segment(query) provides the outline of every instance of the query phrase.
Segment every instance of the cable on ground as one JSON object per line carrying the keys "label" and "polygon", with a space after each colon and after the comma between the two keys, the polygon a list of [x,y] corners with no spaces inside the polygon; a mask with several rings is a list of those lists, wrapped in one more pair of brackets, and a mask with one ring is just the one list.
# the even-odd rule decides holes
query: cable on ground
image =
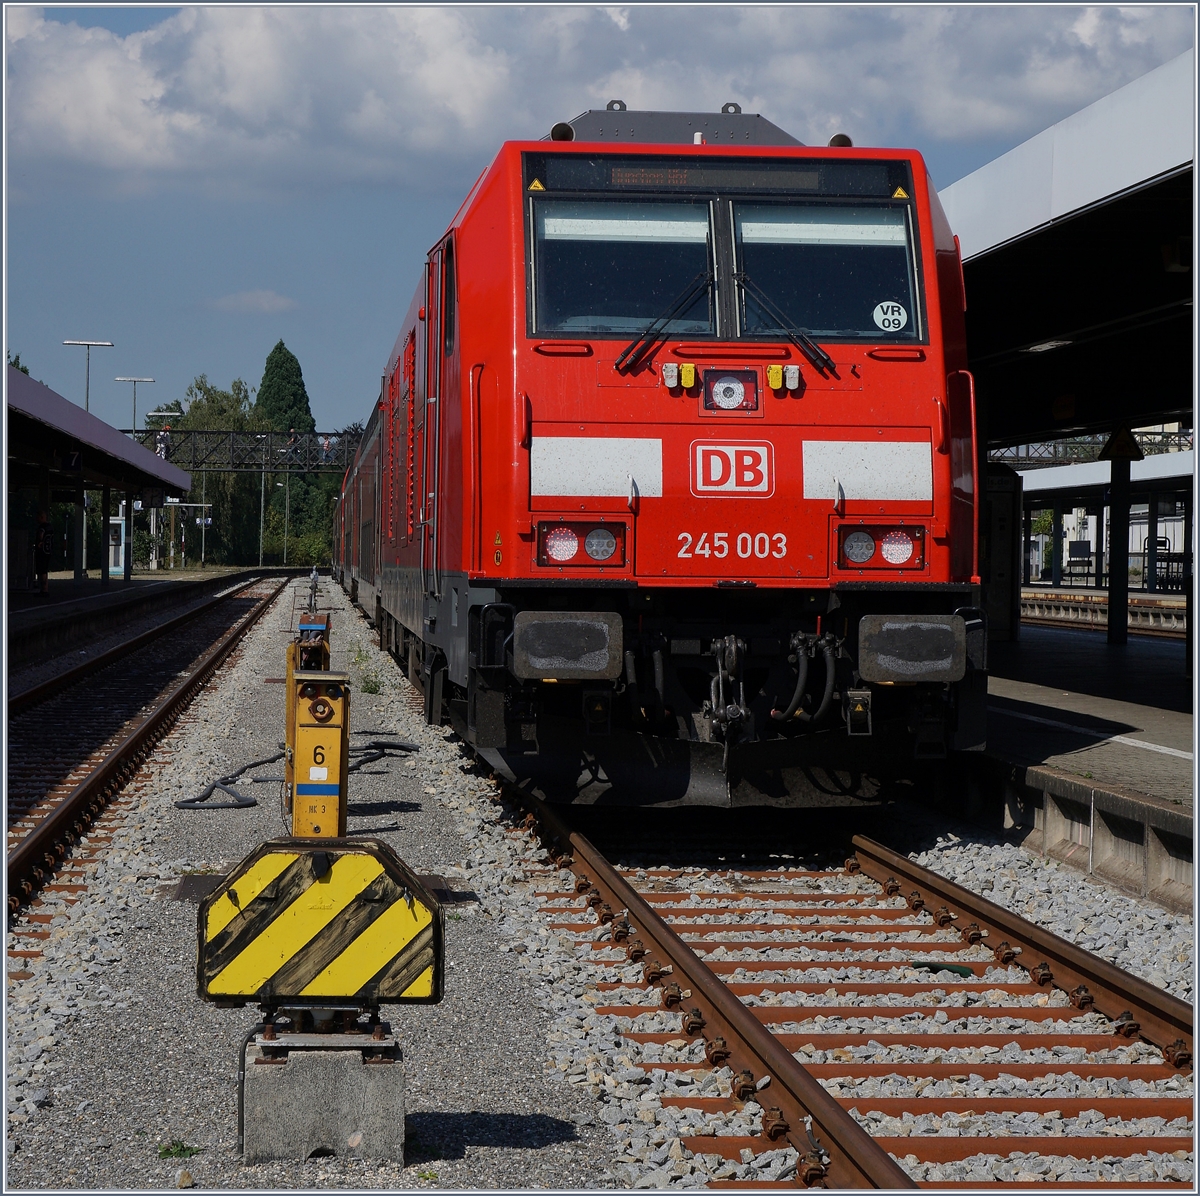
{"label": "cable on ground", "polygon": [[[195,798],[176,801],[174,805],[181,809],[206,809],[211,810],[255,807],[258,803],[255,798],[245,796],[232,786],[243,774],[251,769],[279,761],[285,754],[281,751],[268,757],[248,763],[235,771],[211,783]],[[211,802],[207,799],[219,790],[230,795],[233,800],[217,802]]]}

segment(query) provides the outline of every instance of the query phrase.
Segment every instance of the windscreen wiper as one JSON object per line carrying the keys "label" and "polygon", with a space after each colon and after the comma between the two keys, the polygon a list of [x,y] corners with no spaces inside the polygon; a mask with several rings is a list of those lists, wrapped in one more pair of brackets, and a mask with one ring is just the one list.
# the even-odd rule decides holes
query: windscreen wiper
{"label": "windscreen wiper", "polygon": [[735,274],[735,279],[755,300],[768,316],[775,320],[778,326],[801,351],[815,368],[824,375],[827,371],[836,375],[836,363],[804,330],[794,325],[757,285],[743,271]]}
{"label": "windscreen wiper", "polygon": [[635,369],[642,363],[666,332],[672,320],[687,310],[702,291],[713,284],[713,273],[706,270],[700,272],[666,311],[648,324],[641,334],[625,348],[616,360],[615,367],[618,371]]}

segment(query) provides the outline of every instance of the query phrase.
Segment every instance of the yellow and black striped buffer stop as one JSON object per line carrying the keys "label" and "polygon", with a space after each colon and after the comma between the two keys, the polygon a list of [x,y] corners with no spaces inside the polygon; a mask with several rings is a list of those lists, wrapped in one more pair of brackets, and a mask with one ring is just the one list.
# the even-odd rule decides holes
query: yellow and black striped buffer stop
{"label": "yellow and black striped buffer stop", "polygon": [[353,1002],[366,1006],[382,1003],[436,1003],[443,992],[443,915],[441,906],[388,845],[378,840],[287,838],[266,842],[240,864],[201,905],[198,920],[197,991],[202,998],[222,1003],[255,1000],[274,1007]]}

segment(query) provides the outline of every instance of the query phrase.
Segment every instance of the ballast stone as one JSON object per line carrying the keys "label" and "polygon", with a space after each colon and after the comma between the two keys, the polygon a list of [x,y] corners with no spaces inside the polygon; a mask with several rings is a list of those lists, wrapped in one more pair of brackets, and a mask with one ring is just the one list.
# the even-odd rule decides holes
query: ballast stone
{"label": "ballast stone", "polygon": [[243,1091],[243,1163],[306,1160],[315,1153],[404,1163],[404,1061],[399,1050],[390,1062],[366,1063],[361,1050],[291,1050],[286,1064],[256,1062],[264,1056],[260,1047],[248,1046]]}

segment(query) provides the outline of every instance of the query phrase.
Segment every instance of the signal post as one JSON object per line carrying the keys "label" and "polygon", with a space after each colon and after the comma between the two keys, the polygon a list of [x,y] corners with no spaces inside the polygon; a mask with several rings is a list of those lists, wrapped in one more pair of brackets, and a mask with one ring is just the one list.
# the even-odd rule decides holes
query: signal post
{"label": "signal post", "polygon": [[426,886],[381,839],[346,839],[350,702],[349,674],[330,671],[330,620],[302,614],[296,637],[287,645],[286,802],[292,835],[260,844],[201,905],[198,918],[197,990],[202,999],[231,1008],[257,1002],[263,1016],[243,1040],[238,1069],[238,1137],[244,1163],[307,1158],[314,1153],[403,1161],[404,1146],[403,1049],[391,1026],[378,1016],[381,1004],[440,1002],[443,982],[443,912]]}

